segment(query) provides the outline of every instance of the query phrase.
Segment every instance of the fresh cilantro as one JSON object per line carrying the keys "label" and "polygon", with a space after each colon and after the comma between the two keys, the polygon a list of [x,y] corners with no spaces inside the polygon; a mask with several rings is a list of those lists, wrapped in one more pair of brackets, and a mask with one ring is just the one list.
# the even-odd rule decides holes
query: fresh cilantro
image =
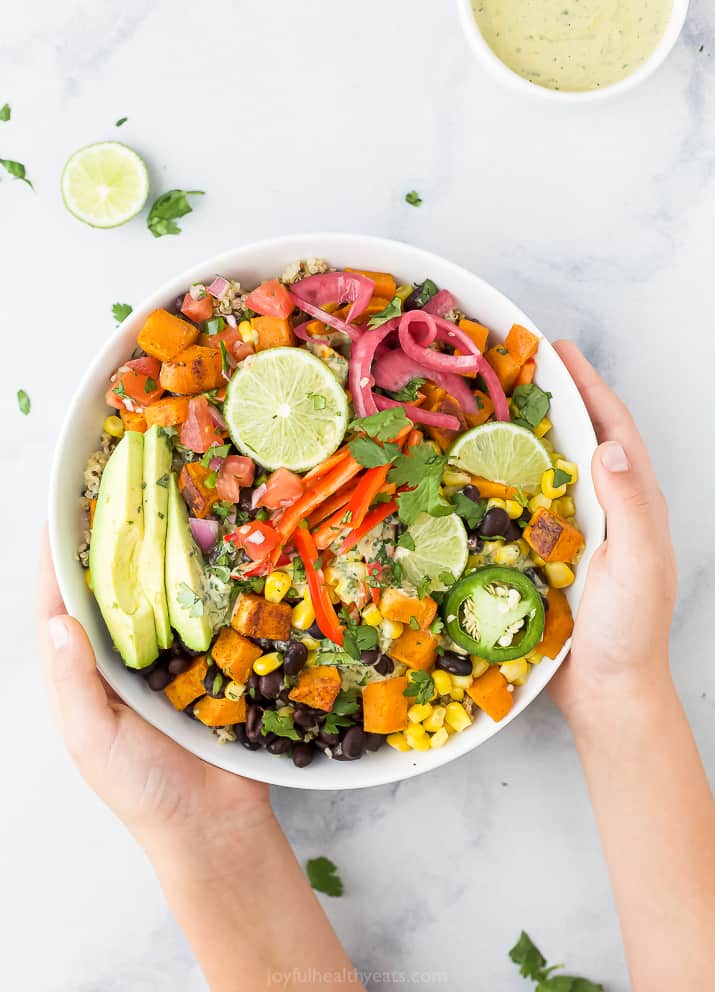
{"label": "fresh cilantro", "polygon": [[192,208],[189,203],[187,197],[195,195],[204,195],[202,190],[186,191],[174,189],[159,196],[152,205],[147,220],[147,226],[155,238],[167,235],[178,235],[182,231],[175,220],[192,212]]}
{"label": "fresh cilantro", "polygon": [[444,585],[448,587],[452,586],[456,582],[455,577],[452,572],[446,570],[441,572],[440,572],[438,577],[440,582]]}
{"label": "fresh cilantro", "polygon": [[527,496],[524,492],[522,488],[517,487],[516,492],[516,496],[514,497],[519,504],[523,507],[528,507],[528,503],[529,501]]}
{"label": "fresh cilantro", "polygon": [[330,712],[325,719],[323,726],[323,730],[328,734],[334,734],[338,733],[339,729],[354,725],[354,721],[348,717],[339,715]]}
{"label": "fresh cilantro", "polygon": [[307,860],[306,867],[306,873],[311,886],[316,890],[332,897],[342,896],[344,889],[342,881],[338,875],[336,865],[325,856]]}
{"label": "fresh cilantro", "polygon": [[293,558],[292,565],[293,570],[292,573],[292,579],[293,583],[299,583],[301,584],[306,582],[306,576],[304,563],[300,557],[298,556]]}
{"label": "fresh cilantro", "polygon": [[225,343],[222,339],[219,343],[220,347],[222,366],[222,373],[226,379],[230,378],[232,367],[227,348]]}
{"label": "fresh cilantro", "polygon": [[433,698],[435,691],[434,682],[432,676],[429,672],[420,670],[410,672],[409,680],[403,694],[407,697],[416,697],[416,702],[422,704],[429,702]]}
{"label": "fresh cilantro", "polygon": [[269,733],[273,733],[281,737],[288,738],[295,741],[301,740],[301,736],[296,729],[294,725],[293,718],[289,713],[281,714],[275,711],[265,710],[262,717],[261,724],[261,733],[264,737]]}
{"label": "fresh cilantro", "polygon": [[[419,622],[415,616],[410,617],[409,627],[414,630],[419,630],[420,626]],[[429,584],[429,577],[425,577]],[[423,598],[425,597],[420,597]]]}
{"label": "fresh cilantro", "polygon": [[225,520],[235,509],[235,504],[228,501],[219,501],[221,502],[214,503],[211,510],[212,514],[221,520]]}
{"label": "fresh cilantro", "polygon": [[6,122],[11,119],[11,108],[9,104],[5,103],[0,109],[0,121]]}
{"label": "fresh cilantro", "polygon": [[210,447],[202,457],[200,461],[202,466],[206,468],[210,468],[210,462],[215,458],[225,458],[228,454],[230,450],[230,444],[220,445],[222,446],[215,445]]}
{"label": "fresh cilantro", "polygon": [[400,297],[396,295],[392,299],[382,311],[373,315],[368,322],[368,329],[373,330],[393,319],[400,316],[402,312],[402,301]]}
{"label": "fresh cilantro", "polygon": [[348,447],[354,459],[364,467],[371,468],[388,464],[400,453],[400,446],[387,442],[383,446],[367,437],[359,437],[348,443]]}
{"label": "fresh cilantro", "polygon": [[534,383],[516,386],[512,395],[512,405],[516,414],[511,422],[533,430],[549,412],[551,393],[543,390]]}
{"label": "fresh cilantro", "polygon": [[164,488],[168,488],[169,484],[170,477],[169,473],[166,473],[156,480],[156,485],[160,486]]}
{"label": "fresh cilantro", "polygon": [[359,708],[356,693],[340,690],[333,705],[331,713],[340,716],[348,716],[356,713]]}
{"label": "fresh cilantro", "polygon": [[239,576],[233,577],[235,587],[240,592],[247,592],[258,593],[262,592],[265,584],[265,577],[255,577],[243,578]]}
{"label": "fresh cilantro", "polygon": [[436,616],[430,625],[429,629],[430,633],[436,636],[440,634],[444,629],[444,623],[440,616]]}
{"label": "fresh cilantro", "polygon": [[179,584],[177,595],[177,602],[183,609],[188,611],[190,617],[198,617],[204,615],[204,602],[185,582]]}
{"label": "fresh cilantro", "polygon": [[129,119],[125,116],[124,116],[120,118],[115,122],[115,127],[120,127]]}
{"label": "fresh cilantro", "polygon": [[25,182],[29,186],[34,189],[32,182],[27,178],[25,166],[18,162],[4,159],[0,159],[0,163],[10,175]]}
{"label": "fresh cilantro", "polygon": [[566,975],[553,975],[554,972],[563,966],[559,965],[547,967],[546,959],[527,934],[523,930],[518,941],[509,952],[510,959],[518,965],[521,976],[538,983],[534,992],[604,992],[603,986],[584,978]]}
{"label": "fresh cilantro", "polygon": [[572,479],[572,475],[569,473],[557,467],[554,471],[553,486],[557,488],[563,485],[571,483]]}
{"label": "fresh cilantro", "polygon": [[23,388],[17,391],[17,400],[19,409],[22,414],[26,416],[30,413],[31,407],[31,400],[28,394]]}
{"label": "fresh cilantro", "polygon": [[446,457],[437,454],[430,444],[419,444],[411,448],[409,453],[398,456],[387,478],[398,487],[409,486],[409,490],[398,494],[397,498],[399,519],[406,524],[412,524],[420,512],[425,512],[433,516],[443,516],[453,512],[453,508],[440,493],[440,488],[443,471],[447,461]]}
{"label": "fresh cilantro", "polygon": [[458,490],[453,497],[453,504],[455,512],[464,520],[468,529],[473,530],[481,521],[485,515],[488,504],[486,500],[481,500],[475,501],[471,499],[462,492]]}
{"label": "fresh cilantro", "polygon": [[147,378],[144,387],[144,392],[148,394],[153,392],[157,390],[158,386],[157,382],[151,376],[147,376]]}
{"label": "fresh cilantro", "polygon": [[[422,601],[429,591],[431,583],[431,577],[425,574],[418,583],[416,587],[418,598]],[[416,618],[412,617],[409,625],[412,626],[412,621]],[[417,627],[412,629],[419,629],[419,623]]]}
{"label": "fresh cilantro", "polygon": [[411,422],[407,417],[402,407],[392,407],[367,417],[356,419],[349,425],[349,429],[362,432],[374,439],[380,441],[391,441],[405,428],[411,426]]}
{"label": "fresh cilantro", "polygon": [[120,379],[117,385],[113,389],[112,391],[122,398],[126,398],[127,394],[122,380]]}
{"label": "fresh cilantro", "polygon": [[226,325],[223,317],[217,316],[205,321],[204,325],[206,334],[212,336],[224,330]]}
{"label": "fresh cilantro", "polygon": [[439,290],[434,281],[428,278],[424,280],[422,284],[415,284],[414,290],[408,299],[409,309],[421,309],[436,295]]}
{"label": "fresh cilantro", "polygon": [[132,313],[133,309],[131,305],[124,303],[115,303],[112,307],[112,313],[114,318],[118,323],[122,322]]}
{"label": "fresh cilantro", "polygon": [[410,205],[416,207],[421,205],[423,201],[421,197],[417,191],[413,190],[406,193],[405,198],[406,202]]}
{"label": "fresh cilantro", "polygon": [[327,402],[325,396],[318,393],[311,392],[306,395],[306,398],[312,400],[314,410],[318,411],[326,408]]}
{"label": "fresh cilantro", "polygon": [[397,546],[404,548],[410,551],[415,551],[415,543],[409,531],[405,531],[397,540]]}
{"label": "fresh cilantro", "polygon": [[217,565],[209,566],[209,570],[211,573],[217,580],[225,585],[229,583],[231,575],[231,571],[229,567],[225,565]]}
{"label": "fresh cilantro", "polygon": [[363,650],[373,650],[377,645],[377,632],[376,628],[364,624],[357,626],[348,626],[344,633],[343,650],[352,658],[358,662],[361,658],[361,654]]}
{"label": "fresh cilantro", "polygon": [[412,379],[399,390],[388,393],[393,399],[401,403],[412,402],[417,400],[420,387],[427,381],[423,378],[416,377]]}

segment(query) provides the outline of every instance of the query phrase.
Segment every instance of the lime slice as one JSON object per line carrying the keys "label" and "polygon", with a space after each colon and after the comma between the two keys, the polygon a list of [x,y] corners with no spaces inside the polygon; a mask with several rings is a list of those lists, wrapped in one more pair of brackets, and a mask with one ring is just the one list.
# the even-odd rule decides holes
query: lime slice
{"label": "lime slice", "polygon": [[449,460],[471,474],[496,482],[534,492],[540,488],[542,474],[552,466],[549,454],[539,439],[529,429],[507,422],[493,421],[472,429],[459,437],[449,452]]}
{"label": "lime slice", "polygon": [[454,513],[439,518],[421,512],[407,531],[414,544],[414,549],[397,546],[396,555],[406,577],[412,585],[418,588],[427,576],[430,580],[428,591],[442,590],[452,585],[458,580],[465,568],[468,556],[467,535],[463,521]]}
{"label": "lime slice", "polygon": [[280,347],[263,351],[243,363],[230,381],[224,406],[224,416],[233,440],[238,448],[268,469],[283,467],[295,471],[305,471],[315,466],[332,454],[339,446],[346,431],[348,412],[346,394],[326,365],[308,352],[300,348]]}
{"label": "lime slice", "polygon": [[74,153],[65,164],[61,178],[61,192],[66,208],[78,219],[91,226],[99,228],[111,228],[126,223],[140,212],[146,202],[149,192],[149,181],[146,166],[137,153],[127,146],[118,142],[101,142],[83,148]]}

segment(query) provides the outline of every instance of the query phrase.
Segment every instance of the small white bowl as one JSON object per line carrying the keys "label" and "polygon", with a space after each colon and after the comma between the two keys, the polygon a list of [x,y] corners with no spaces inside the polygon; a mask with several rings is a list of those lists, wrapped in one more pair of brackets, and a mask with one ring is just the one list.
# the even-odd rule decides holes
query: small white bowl
{"label": "small white bowl", "polygon": [[[502,339],[515,321],[539,333],[523,312],[498,291],[468,271],[433,254],[400,243],[371,237],[340,234],[318,234],[275,238],[221,254],[178,275],[141,304],[91,361],[66,414],[56,449],[49,492],[49,523],[52,552],[61,591],[68,611],[84,625],[96,652],[99,670],[123,700],[148,721],[194,754],[231,772],[278,785],[309,789],[342,789],[372,786],[405,779],[448,763],[478,746],[504,727],[530,704],[549,681],[568,651],[568,644],[556,661],[545,659],[533,669],[528,684],[516,690],[515,704],[509,716],[498,725],[481,713],[471,728],[451,738],[444,748],[428,752],[399,753],[387,746],[354,762],[332,761],[320,756],[306,769],[297,769],[288,758],[273,756],[264,751],[249,752],[238,744],[219,745],[209,729],[174,710],[162,693],[151,692],[141,676],[125,668],[115,651],[75,554],[83,530],[80,503],[84,465],[95,449],[107,411],[104,396],[109,377],[135,348],[138,332],[152,309],[169,305],[192,283],[210,281],[216,273],[237,278],[248,287],[277,275],[296,258],[321,257],[335,265],[393,272],[402,282],[421,281],[428,277],[453,292],[463,309],[491,328],[496,339]],[[590,480],[590,461],[597,442],[578,390],[552,346],[542,337],[538,355],[538,384],[551,392],[555,445],[579,465],[581,480],[576,487],[577,517],[586,541],[585,553],[568,594],[574,614],[581,595],[591,557],[604,538],[604,517]]]}
{"label": "small white bowl", "polygon": [[474,14],[471,0],[456,0],[459,14],[466,37],[479,60],[493,76],[517,92],[563,103],[579,103],[596,101],[621,94],[637,86],[652,75],[670,54],[681,33],[688,11],[690,0],[673,0],[673,9],[669,23],[661,40],[649,58],[637,69],[624,79],[601,89],[575,92],[556,90],[540,86],[526,79],[510,68],[495,54],[481,33]]}

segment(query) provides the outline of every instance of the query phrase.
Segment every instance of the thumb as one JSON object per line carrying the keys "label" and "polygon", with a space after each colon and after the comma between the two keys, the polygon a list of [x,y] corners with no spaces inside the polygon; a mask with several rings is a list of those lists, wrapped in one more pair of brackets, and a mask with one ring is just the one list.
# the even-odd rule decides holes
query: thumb
{"label": "thumb", "polygon": [[606,514],[609,554],[624,552],[632,560],[634,547],[645,548],[666,531],[665,520],[659,520],[663,515],[662,498],[649,466],[644,466],[633,460],[624,443],[614,440],[604,441],[597,449],[592,460],[592,475],[598,499]]}

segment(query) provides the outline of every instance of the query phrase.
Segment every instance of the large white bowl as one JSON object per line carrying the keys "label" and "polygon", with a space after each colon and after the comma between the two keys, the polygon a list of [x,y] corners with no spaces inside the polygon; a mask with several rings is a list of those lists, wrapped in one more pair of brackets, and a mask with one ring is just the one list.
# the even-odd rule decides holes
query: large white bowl
{"label": "large white bowl", "polygon": [[[499,725],[482,713],[469,730],[452,737],[444,748],[428,752],[399,753],[386,746],[356,762],[337,762],[319,756],[308,769],[295,769],[290,759],[273,756],[264,751],[249,752],[238,744],[219,745],[208,729],[173,709],[162,693],[151,692],[142,677],[124,667],[113,648],[99,612],[74,553],[82,532],[80,501],[84,465],[96,447],[106,409],[104,398],[108,377],[134,349],[139,330],[150,311],[169,304],[193,282],[210,280],[217,273],[236,278],[248,287],[279,273],[294,259],[318,256],[336,265],[390,271],[407,283],[429,277],[454,293],[463,309],[489,326],[500,339],[516,321],[539,333],[531,322],[512,302],[472,273],[433,254],[400,243],[371,237],[334,234],[319,234],[276,238],[241,248],[205,261],[171,280],[137,308],[92,361],[67,412],[56,449],[49,494],[50,541],[59,583],[68,611],[82,622],[96,651],[99,670],[119,695],[149,722],[202,759],[235,773],[279,785],[309,789],[342,789],[372,786],[408,778],[449,762],[478,746],[518,716],[545,686],[559,666],[569,647],[554,662],[546,659],[532,671],[528,684],[516,690],[514,709]],[[538,383],[553,394],[552,415],[556,447],[578,462],[581,479],[576,488],[578,519],[586,540],[586,551],[568,595],[574,612],[581,594],[590,558],[604,537],[604,517],[590,482],[590,460],[596,444],[593,429],[577,389],[551,345],[544,338],[538,355]]]}

